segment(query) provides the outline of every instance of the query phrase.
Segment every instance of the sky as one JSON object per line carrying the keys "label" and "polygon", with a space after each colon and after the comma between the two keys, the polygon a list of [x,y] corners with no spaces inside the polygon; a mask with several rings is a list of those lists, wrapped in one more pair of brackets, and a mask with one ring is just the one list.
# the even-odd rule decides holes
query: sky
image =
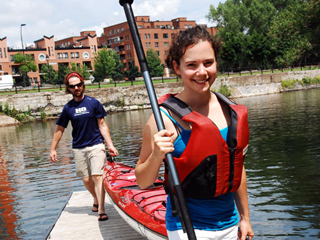
{"label": "sky", "polygon": [[[72,36],[80,36],[80,32],[86,30],[95,30],[98,36],[100,36],[104,27],[115,25],[126,21],[123,7],[120,5],[118,0],[16,0],[0,0],[1,11],[0,18],[0,39],[7,37],[7,47],[22,48],[22,42],[27,46],[34,45],[34,41],[41,39],[45,36],[49,37],[54,36],[55,41],[63,39]],[[134,0],[132,7],[134,16],[150,16],[150,21],[162,20],[166,21],[180,17],[185,17],[189,20],[194,20],[199,24],[207,23],[208,27],[216,25],[207,21],[205,16],[209,13],[210,5],[216,7],[226,0]],[[26,26],[21,27],[21,24],[26,24]]]}

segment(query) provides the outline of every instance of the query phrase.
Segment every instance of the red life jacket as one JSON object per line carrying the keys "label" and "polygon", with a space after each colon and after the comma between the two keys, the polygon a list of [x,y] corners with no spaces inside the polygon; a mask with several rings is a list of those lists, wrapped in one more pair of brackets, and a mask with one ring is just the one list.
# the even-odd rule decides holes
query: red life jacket
{"label": "red life jacket", "polygon": [[[230,192],[236,191],[240,186],[244,161],[248,146],[249,138],[249,130],[247,118],[247,109],[245,106],[236,104],[220,93],[215,93],[219,100],[227,104],[230,110],[230,123],[228,133],[227,142],[223,139],[217,126],[208,118],[191,109],[187,104],[170,94],[162,96],[158,101],[160,105],[172,111],[184,121],[192,123],[192,129],[189,141],[185,149],[179,158],[174,158],[177,171],[185,197],[194,198],[212,198]],[[165,172],[165,182],[168,183],[168,176]]]}

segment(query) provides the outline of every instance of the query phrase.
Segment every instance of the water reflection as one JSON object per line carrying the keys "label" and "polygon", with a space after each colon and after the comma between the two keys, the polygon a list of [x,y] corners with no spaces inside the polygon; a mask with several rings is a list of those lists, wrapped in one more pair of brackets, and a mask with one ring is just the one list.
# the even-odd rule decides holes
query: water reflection
{"label": "water reflection", "polygon": [[[256,239],[320,239],[320,209],[319,195],[320,175],[318,171],[320,162],[320,149],[319,142],[320,136],[319,117],[320,89],[265,96],[237,99],[239,103],[245,104],[249,108],[250,144],[246,165],[248,177],[248,190],[251,214],[251,219],[256,235]],[[71,153],[71,127],[67,128],[58,148],[58,163],[51,163],[49,159],[49,151],[55,127],[55,121],[47,121],[12,127],[0,128],[0,239],[43,239],[51,228],[68,198],[70,193],[74,191],[85,190],[81,182],[75,176],[73,159]],[[142,135],[142,130],[150,115],[152,110],[135,111],[108,115],[106,120],[111,132],[113,140],[120,154],[117,159],[126,163],[134,165],[138,159]]]}
{"label": "water reflection", "polygon": [[320,177],[319,170],[320,150],[319,141],[320,137],[319,120],[320,116],[319,105],[320,101],[319,90],[310,90],[276,95],[241,99],[240,101],[248,106],[251,138],[246,164],[249,180],[249,192],[251,201],[252,220],[257,227],[255,229],[259,236],[275,239],[319,239],[320,208],[319,199]]}

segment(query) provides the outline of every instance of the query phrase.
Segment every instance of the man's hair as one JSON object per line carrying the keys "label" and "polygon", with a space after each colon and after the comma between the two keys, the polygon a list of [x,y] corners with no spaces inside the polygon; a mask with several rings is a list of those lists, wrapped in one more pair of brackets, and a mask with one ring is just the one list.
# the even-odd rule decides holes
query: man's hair
{"label": "man's hair", "polygon": [[[79,78],[82,83],[84,83],[84,81],[83,77],[80,73],[75,71],[73,71],[69,72],[69,73],[65,75],[64,79],[66,87],[65,91],[68,95],[70,93],[69,88],[69,80],[71,77],[75,77]],[[85,85],[83,85],[83,88],[85,88]]]}

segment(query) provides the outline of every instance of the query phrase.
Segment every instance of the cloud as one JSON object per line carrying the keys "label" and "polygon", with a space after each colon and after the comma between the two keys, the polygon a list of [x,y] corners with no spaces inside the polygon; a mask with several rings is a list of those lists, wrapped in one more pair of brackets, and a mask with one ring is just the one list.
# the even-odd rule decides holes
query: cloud
{"label": "cloud", "polygon": [[[87,30],[96,30],[98,37],[103,31],[103,27],[110,26],[126,21],[124,11],[117,0],[108,1],[92,0],[90,1],[66,0],[15,0],[5,1],[1,1],[0,28],[0,38],[7,37],[7,43],[9,47],[21,48],[20,25],[23,23],[27,25],[22,28],[23,41],[29,45],[34,44],[34,41],[43,38],[43,36],[50,36],[54,35],[55,40],[60,40],[73,35],[79,37],[80,31]],[[132,6],[135,17],[137,15],[150,16],[151,21],[162,20],[169,20],[180,17],[187,17],[188,20],[194,20],[198,23],[207,23],[205,16],[209,11],[210,3],[217,7],[220,0],[200,0],[195,3],[194,0],[135,0]]]}
{"label": "cloud", "polygon": [[147,15],[151,17],[152,19],[150,20],[171,20],[171,18],[177,18],[175,17],[174,17],[177,13],[181,3],[181,0],[161,0],[163,1],[155,0],[146,0],[142,1],[137,1],[137,2],[133,7],[134,12],[136,16],[141,15]]}

